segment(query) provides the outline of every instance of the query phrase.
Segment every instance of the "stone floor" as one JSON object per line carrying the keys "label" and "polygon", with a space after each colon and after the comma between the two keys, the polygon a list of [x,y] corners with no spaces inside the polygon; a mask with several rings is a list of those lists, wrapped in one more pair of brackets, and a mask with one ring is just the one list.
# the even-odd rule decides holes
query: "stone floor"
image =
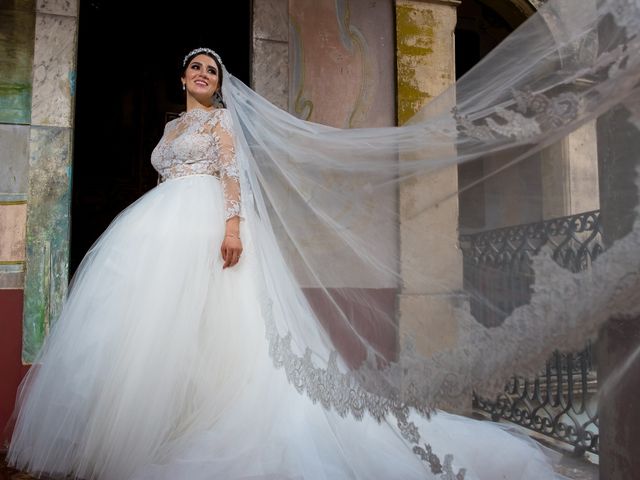
{"label": "stone floor", "polygon": [[[544,439],[541,441],[538,439],[540,443],[560,452],[564,452],[560,461],[556,468],[556,472],[559,473],[572,480],[598,480],[599,477],[597,461],[598,457],[591,454],[588,454],[582,457],[577,457],[563,449],[561,445],[550,443]],[[532,438],[536,438],[533,434]]]}
{"label": "stone floor", "polygon": [[[562,443],[544,435],[523,428],[529,435],[529,436],[543,445],[562,454],[561,460],[556,467],[556,472],[572,480],[598,480],[599,477],[597,461],[598,457],[589,453],[582,457],[577,457],[571,453],[566,444]],[[470,418],[486,421],[492,421],[482,412],[474,411]],[[505,424],[514,425],[509,422],[504,421]]]}
{"label": "stone floor", "polygon": [[[7,466],[5,459],[5,452],[0,452],[0,480],[32,480],[35,478],[27,474],[22,473],[14,469]],[[38,480],[48,480],[44,477],[42,477]]]}
{"label": "stone floor", "polygon": [[[575,458],[568,455],[564,455],[556,471],[572,480],[598,480],[598,466],[582,458]],[[5,456],[5,452],[0,452],[0,480],[36,480],[34,477],[11,468],[6,465]],[[41,477],[37,480],[52,480],[47,477]]]}
{"label": "stone floor", "polygon": [[582,458],[576,458],[569,456],[564,456],[561,463],[556,470],[559,473],[573,480],[598,480],[598,466]]}

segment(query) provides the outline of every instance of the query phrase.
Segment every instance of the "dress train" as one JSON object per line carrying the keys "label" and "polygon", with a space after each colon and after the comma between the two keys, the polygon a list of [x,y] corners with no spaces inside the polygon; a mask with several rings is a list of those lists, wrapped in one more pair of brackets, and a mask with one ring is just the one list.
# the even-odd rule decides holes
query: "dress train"
{"label": "dress train", "polygon": [[367,415],[361,421],[326,409],[296,391],[270,359],[259,301],[261,275],[251,230],[241,225],[244,253],[237,266],[223,270],[219,249],[224,233],[223,194],[219,179],[210,175],[193,175],[165,181],[122,212],[92,247],[74,277],[60,320],[53,328],[35,364],[21,389],[20,412],[8,459],[11,464],[31,472],[112,480],[209,479],[402,479],[447,478],[447,472],[463,473],[466,479],[538,480],[555,477],[548,456],[532,441],[508,433],[504,427],[439,412],[429,421],[414,413],[411,419],[419,426],[422,437],[440,459],[453,454],[452,463],[436,474],[415,454],[392,421],[379,423]]}

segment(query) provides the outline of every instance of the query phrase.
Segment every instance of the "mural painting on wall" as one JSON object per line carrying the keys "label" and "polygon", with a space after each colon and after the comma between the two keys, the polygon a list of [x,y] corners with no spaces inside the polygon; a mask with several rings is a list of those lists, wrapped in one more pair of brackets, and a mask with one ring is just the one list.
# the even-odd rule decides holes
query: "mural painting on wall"
{"label": "mural painting on wall", "polygon": [[290,104],[293,113],[302,118],[337,127],[387,126],[393,124],[394,114],[394,86],[393,6],[390,0],[379,1],[347,0],[291,0],[289,7],[290,17],[290,63],[291,73]]}
{"label": "mural painting on wall", "polygon": [[[394,9],[392,0],[289,0],[289,63],[290,73],[289,106],[291,113],[303,119],[341,128],[351,128],[395,125],[395,84]],[[391,217],[380,214],[377,223],[363,224],[357,209],[384,212],[394,208],[395,190],[378,188],[368,204],[353,205],[333,213],[333,218],[357,231],[369,231],[372,238],[381,238],[381,245],[390,245],[389,237],[395,235],[395,226]],[[323,233],[324,229],[319,225],[316,235],[309,239],[317,253],[322,252],[330,262],[338,254],[329,247],[332,243]],[[348,178],[345,185],[340,184],[337,176],[324,172],[337,192],[351,188],[372,189],[368,179]],[[334,262],[341,271],[339,276],[347,286],[357,268],[346,260]],[[290,259],[290,265],[301,273],[305,268],[297,268],[298,259],[294,256]],[[306,191],[305,196],[313,197],[314,191]],[[388,287],[394,287],[390,279]]]}

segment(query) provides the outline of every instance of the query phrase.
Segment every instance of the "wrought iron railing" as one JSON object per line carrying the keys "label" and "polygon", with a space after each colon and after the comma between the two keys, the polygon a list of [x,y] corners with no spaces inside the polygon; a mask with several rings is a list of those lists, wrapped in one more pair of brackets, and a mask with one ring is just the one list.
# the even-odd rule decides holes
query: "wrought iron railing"
{"label": "wrought iron railing", "polygon": [[[530,224],[521,225],[461,236],[460,241],[464,259],[464,279],[466,291],[470,292],[470,307],[475,318],[488,327],[499,325],[513,309],[529,301],[533,280],[532,259],[543,247],[551,249],[553,257],[558,264],[574,272],[586,270],[604,249],[599,210]],[[494,421],[505,419],[571,445],[578,455],[587,452],[598,453],[598,421],[596,396],[597,380],[593,350],[591,346],[579,353],[555,353],[542,372],[534,378],[512,377],[498,398],[491,400],[474,395],[473,404],[475,409],[488,413]]]}

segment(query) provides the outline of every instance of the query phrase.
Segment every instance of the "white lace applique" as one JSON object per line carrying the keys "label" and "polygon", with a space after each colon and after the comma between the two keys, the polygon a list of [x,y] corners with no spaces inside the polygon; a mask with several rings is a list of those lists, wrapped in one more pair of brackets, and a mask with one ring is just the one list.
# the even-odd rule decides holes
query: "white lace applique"
{"label": "white lace applique", "polygon": [[193,109],[167,123],[163,136],[151,155],[151,163],[161,176],[162,180],[200,174],[208,174],[220,178],[223,187],[225,207],[225,220],[241,214],[241,194],[239,174],[236,159],[232,120],[229,112],[225,109],[217,109],[210,111],[199,109]]}
{"label": "white lace applique", "polygon": [[216,142],[218,157],[218,164],[221,180],[223,184],[225,203],[225,218],[227,219],[241,215],[241,199],[240,176],[236,158],[236,154],[234,141],[232,120],[229,112],[225,109],[219,109],[222,113],[217,116],[217,121],[214,120],[211,125],[213,136]]}
{"label": "white lace applique", "polygon": [[[261,306],[265,319],[266,334],[269,344],[269,354],[277,368],[283,368],[289,381],[300,394],[305,394],[315,403],[319,403],[326,409],[336,411],[340,416],[345,417],[350,414],[357,419],[362,419],[366,413],[380,422],[391,414],[395,418],[401,436],[413,445],[412,451],[424,461],[432,473],[438,475],[439,480],[465,480],[466,469],[462,468],[456,473],[453,469],[453,457],[450,453],[445,455],[444,465],[428,443],[422,443],[422,437],[416,424],[409,420],[410,406],[416,406],[420,403],[416,398],[407,398],[406,403],[390,392],[388,397],[381,396],[364,389],[354,375],[341,372],[337,364],[337,352],[333,351],[326,368],[315,366],[311,358],[311,351],[307,348],[303,357],[293,352],[291,342],[291,333],[281,336],[277,329],[273,315],[272,300],[264,292],[261,296]],[[422,408],[418,406],[415,410],[422,415],[428,417],[432,411],[431,407]]]}
{"label": "white lace applique", "polygon": [[508,108],[501,107],[477,121],[471,121],[469,117],[461,114],[454,107],[453,114],[458,123],[458,132],[482,142],[497,140],[501,138],[525,141],[531,138],[536,138],[546,132],[563,127],[576,119],[581,111],[581,102],[579,97],[573,93],[563,93],[553,96],[538,92],[534,93],[529,90],[512,90],[512,100]]}

